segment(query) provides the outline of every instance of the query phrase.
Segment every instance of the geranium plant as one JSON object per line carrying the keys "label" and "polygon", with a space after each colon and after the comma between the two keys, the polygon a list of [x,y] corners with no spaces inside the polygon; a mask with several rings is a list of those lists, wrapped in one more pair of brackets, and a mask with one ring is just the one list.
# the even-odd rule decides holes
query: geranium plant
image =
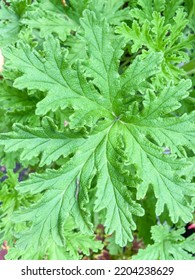
{"label": "geranium plant", "polygon": [[[194,167],[195,130],[194,123],[194,8],[193,1],[167,0],[140,0],[136,1],[114,0],[97,1],[93,0],[74,1],[42,0],[34,1],[15,0],[1,1],[0,20],[0,45],[5,62],[1,76],[0,90],[1,132],[0,139],[1,165],[6,167],[7,171],[0,188],[1,213],[0,224],[0,240],[9,244],[7,259],[78,259],[94,254],[100,253],[103,248],[116,255],[122,248],[130,248],[137,238],[141,248],[124,256],[128,259],[191,259],[195,249],[194,235],[184,239],[185,224],[192,222],[195,204]],[[103,225],[106,242],[96,239],[97,227]],[[20,163],[19,170],[15,167]]]}

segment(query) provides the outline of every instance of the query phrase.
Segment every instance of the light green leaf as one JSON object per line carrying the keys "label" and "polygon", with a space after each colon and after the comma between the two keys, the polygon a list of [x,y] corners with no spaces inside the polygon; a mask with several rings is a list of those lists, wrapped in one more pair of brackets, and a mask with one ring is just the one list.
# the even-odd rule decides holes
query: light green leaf
{"label": "light green leaf", "polygon": [[[21,240],[25,243],[25,247],[23,243],[18,242],[15,246],[11,248],[6,256],[6,259],[15,260],[13,259],[32,260],[40,259],[65,260],[71,260],[75,259],[76,260],[81,259],[85,255],[90,255],[91,251],[96,252],[102,249],[103,245],[101,242],[94,239],[94,235],[89,235],[81,233],[76,226],[72,218],[68,217],[66,220],[64,227],[64,235],[65,245],[61,246],[57,245],[52,239],[43,240],[43,242],[39,244],[39,248],[35,249],[36,248],[33,243],[29,243],[26,238],[26,235],[21,234]],[[28,232],[27,237],[28,239]]]}
{"label": "light green leaf", "polygon": [[38,99],[28,96],[28,95],[26,91],[20,91],[10,86],[8,86],[5,82],[1,82],[3,83],[0,83],[0,99],[1,105],[4,110],[8,110],[9,112],[18,111],[22,111],[27,109],[29,110],[34,107],[34,109],[38,100]]}
{"label": "light green leaf", "polygon": [[[4,4],[2,0],[1,2],[0,9],[0,46],[2,47],[7,45],[11,43],[16,41],[18,37],[18,34],[20,30],[20,17],[15,8],[13,4],[9,7]],[[21,3],[22,5],[22,1],[20,1]],[[19,5],[21,4],[19,3],[18,3]]]}
{"label": "light green leaf", "polygon": [[[66,250],[69,252],[70,256],[76,259],[78,259],[82,257],[82,254],[89,256],[90,254],[90,250],[92,250],[92,252],[98,252],[98,250],[102,249],[104,245],[99,241],[95,240],[93,235],[91,236],[82,234],[81,232],[73,232],[76,227],[74,223],[71,219],[68,219],[65,225],[65,232],[66,246]],[[79,256],[79,251],[82,253]]]}
{"label": "light green leaf", "polygon": [[86,68],[87,75],[93,79],[93,83],[98,87],[104,97],[112,102],[118,91],[120,87],[119,80],[118,68],[119,64],[119,59],[122,55],[122,51],[121,49],[124,43],[120,38],[116,38],[114,43],[112,40],[113,34],[112,36],[111,28],[105,20],[101,21],[101,26],[99,21],[97,20],[94,13],[90,13],[89,11],[84,12],[84,17],[81,21],[81,24],[84,29],[85,33],[85,38],[88,43],[88,53],[89,59]]}
{"label": "light green leaf", "polygon": [[[109,235],[110,234],[115,231],[116,232],[115,237],[116,243],[124,246],[128,240],[132,240],[133,238],[131,230],[135,230],[136,226],[133,220],[133,215],[142,216],[144,213],[139,204],[134,201],[130,192],[125,185],[124,173],[122,176],[119,171],[117,172],[116,166],[120,158],[125,162],[125,156],[120,149],[120,143],[116,136],[120,136],[120,130],[117,129],[120,128],[117,125],[113,126],[108,135],[108,137],[104,142],[100,144],[96,152],[97,164],[96,162],[98,174],[97,183],[97,198],[95,207],[95,211],[99,211],[105,208],[107,209],[107,213],[105,223]],[[119,153],[117,156],[117,152]]]}
{"label": "light green leaf", "polygon": [[152,235],[152,239],[154,240],[154,244],[150,245],[147,246],[145,250],[140,249],[138,254],[132,258],[135,260],[187,260],[191,260],[195,258],[191,255],[195,253],[195,248],[194,235],[191,236],[186,239],[180,234],[184,233],[184,229],[172,230],[170,230],[168,226],[165,226],[159,225],[157,226],[153,226],[151,231]]}
{"label": "light green leaf", "polygon": [[64,167],[57,171],[53,170],[49,170],[44,174],[34,174],[25,187],[25,181],[19,189],[20,193],[30,192],[36,194],[46,190],[40,200],[29,208],[22,208],[13,215],[13,221],[19,223],[26,221],[32,221],[32,225],[20,234],[20,237],[17,243],[22,250],[26,250],[29,246],[29,238],[34,240],[33,247],[31,243],[32,250],[36,251],[40,246],[44,246],[47,242],[48,239],[52,238],[52,242],[54,242],[61,247],[65,244],[64,225],[66,218],[70,215],[71,211],[75,211],[79,220],[79,226],[84,233],[91,233],[91,224],[81,212],[82,211],[77,202],[77,198],[76,194],[77,190],[76,180],[82,167],[81,159],[76,166],[74,162],[70,162],[68,166]]}
{"label": "light green leaf", "polygon": [[107,19],[107,21],[111,24],[116,25],[120,24],[120,22],[125,20],[129,20],[131,19],[130,15],[130,11],[129,7],[124,8],[123,5],[124,5],[126,1],[124,0],[113,0],[101,1],[91,0],[93,1],[89,1],[88,8],[90,10],[91,10],[95,11],[96,15]]}
{"label": "light green leaf", "polygon": [[[95,212],[105,208],[107,209],[106,220],[106,224],[107,232],[111,233],[117,230],[116,235],[116,242],[122,245],[132,239],[131,228],[136,228],[133,219],[133,215],[143,215],[143,211],[139,205],[131,199],[131,195],[127,188],[123,186],[123,175],[118,172],[112,165],[118,161],[118,156],[114,155],[114,151],[112,147],[109,143],[112,139],[107,139],[107,130],[91,137],[90,142],[86,140],[85,143],[71,160],[68,165],[62,168],[61,171],[49,171],[42,175],[38,174],[32,175],[32,179],[26,183],[24,182],[18,189],[21,193],[31,192],[35,194],[46,190],[41,200],[31,208],[30,213],[28,208],[23,210],[13,219],[17,222],[30,219],[34,221],[33,226],[31,230],[31,234],[36,234],[42,238],[37,241],[37,245],[45,239],[47,235],[52,234],[54,239],[56,235],[60,241],[60,229],[54,226],[55,232],[53,233],[53,227],[50,226],[52,220],[56,214],[60,219],[61,215],[66,216],[66,213],[72,212],[78,227],[87,230],[86,224],[89,215],[87,210],[88,196],[88,189],[95,174],[97,175],[97,192],[98,198],[96,202]],[[45,216],[44,208],[50,210],[50,215]],[[111,153],[106,160],[106,153]],[[41,220],[43,223],[43,228],[40,228]],[[113,219],[116,214],[118,219]],[[37,220],[37,214],[41,218]],[[39,230],[41,230],[41,235]]]}
{"label": "light green leaf", "polygon": [[146,84],[142,83],[146,81],[145,80],[153,75],[159,71],[159,65],[162,60],[162,54],[160,53],[153,53],[155,52],[151,53],[144,59],[139,56],[137,56],[135,60],[133,62],[130,67],[128,67],[126,71],[121,75],[121,88],[122,92],[125,97],[128,95],[134,94],[135,90],[139,90],[141,93],[143,84],[145,88]]}
{"label": "light green leaf", "polygon": [[189,80],[181,80],[178,85],[173,86],[170,82],[167,87],[166,85],[160,92],[158,92],[156,96],[152,91],[148,91],[144,101],[143,103],[144,105],[144,109],[142,113],[142,117],[147,117],[147,119],[152,118],[156,119],[155,118],[169,113],[172,112],[180,107],[181,105],[180,101],[188,96],[190,94],[186,91],[191,87],[191,81]]}
{"label": "light green leaf", "polygon": [[26,18],[22,20],[22,23],[27,25],[31,28],[36,30],[40,30],[40,35],[41,37],[45,37],[51,34],[58,35],[59,39],[63,41],[65,41],[67,37],[67,35],[69,35],[71,31],[75,31],[77,28],[77,24],[66,15],[64,11],[60,11],[56,9],[52,11],[45,9],[44,4],[42,8],[42,10],[39,5],[35,10],[33,7],[32,11],[27,12],[25,16]]}
{"label": "light green leaf", "polygon": [[[14,84],[17,88],[22,89],[26,88],[31,89],[35,89],[43,91],[48,91],[47,97],[37,104],[37,114],[42,115],[46,114],[49,111],[55,111],[60,108],[64,109],[68,107],[75,109],[75,114],[72,115],[71,127],[87,125],[91,126],[95,124],[97,120],[105,116],[109,118],[110,114],[108,110],[110,106],[109,102],[95,89],[92,83],[88,83],[82,72],[80,65],[78,64],[76,70],[71,69],[67,62],[65,62],[65,53],[61,50],[59,42],[52,37],[49,37],[45,43],[46,59],[42,58],[38,52],[34,51],[32,52],[29,46],[23,44],[19,45],[17,49],[12,48],[5,50],[5,56],[13,60],[15,64],[10,67],[18,67],[25,74],[16,79]],[[90,103],[91,108],[89,113],[86,106]]]}
{"label": "light green leaf", "polygon": [[171,21],[175,15],[175,14],[178,9],[182,4],[182,0],[166,0],[166,4],[164,12],[165,17],[166,21],[167,22]]}
{"label": "light green leaf", "polygon": [[[41,154],[40,166],[48,165],[57,160],[61,156],[65,157],[76,150],[84,143],[84,138],[76,138],[67,131],[62,133],[62,132],[57,131],[57,128],[54,124],[51,119],[48,118],[43,120],[42,125],[43,123],[43,128],[34,128],[34,129],[18,124],[14,126],[14,133],[12,132],[5,134],[1,134],[0,145],[5,145],[5,152],[13,152],[19,150],[23,150],[20,154],[20,160],[29,162],[34,158]],[[14,140],[14,145],[12,144]]]}
{"label": "light green leaf", "polygon": [[[116,28],[117,33],[121,34],[125,38],[127,42],[130,41],[133,43],[131,47],[131,52],[134,53],[141,50],[145,50],[145,49],[149,52],[154,51],[163,53],[162,68],[163,73],[159,74],[168,80],[171,78],[184,74],[183,69],[179,68],[178,65],[183,62],[188,60],[188,56],[186,53],[185,48],[189,46],[194,40],[194,36],[188,36],[187,38],[181,35],[188,22],[187,18],[187,14],[181,9],[174,9],[173,22],[166,21],[166,12],[164,11],[165,15],[162,15],[162,12],[152,9],[152,6],[148,5],[148,1],[144,0],[138,2],[143,7],[143,11],[137,8],[131,11],[132,16],[139,20],[134,20],[130,28],[126,23],[122,23],[122,25]],[[138,14],[141,15],[143,14],[143,16],[138,16]],[[169,8],[169,4],[167,3],[167,4]],[[152,0],[149,2],[153,2]]]}
{"label": "light green leaf", "polygon": [[138,5],[141,7],[132,9],[130,13],[132,17],[138,19],[141,23],[145,22],[145,20],[151,21],[153,12],[163,12],[165,16],[166,20],[166,22],[169,22],[174,16],[179,7],[181,6],[182,0],[138,0]]}
{"label": "light green leaf", "polygon": [[[137,169],[137,175],[144,181],[138,186],[137,199],[144,198],[148,189],[149,185],[152,185],[157,200],[156,209],[156,214],[159,215],[164,211],[164,207],[166,204],[171,218],[174,223],[180,218],[187,222],[192,218],[191,210],[192,210],[187,199],[185,199],[185,196],[194,196],[194,186],[187,181],[182,180],[178,175],[178,170],[188,165],[186,161],[177,159],[174,155],[168,155],[163,154],[163,149],[154,144],[148,140],[141,126],[139,128],[139,123],[135,124],[120,124],[119,129],[124,138],[124,142],[127,149],[130,163],[135,165]],[[146,169],[142,168],[146,166]]]}

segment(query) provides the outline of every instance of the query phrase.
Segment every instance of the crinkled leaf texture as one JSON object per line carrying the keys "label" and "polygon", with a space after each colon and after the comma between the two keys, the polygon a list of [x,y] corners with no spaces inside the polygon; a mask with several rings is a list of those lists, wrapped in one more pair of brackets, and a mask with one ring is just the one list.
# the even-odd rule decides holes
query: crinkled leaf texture
{"label": "crinkled leaf texture", "polygon": [[131,14],[134,19],[130,28],[124,21],[121,26],[117,27],[117,32],[124,36],[128,42],[131,40],[131,52],[134,53],[141,49],[160,51],[163,53],[162,70],[161,75],[168,80],[173,77],[178,79],[180,75],[185,73],[182,68],[178,67],[178,64],[183,63],[189,59],[185,49],[194,41],[194,35],[187,37],[181,36],[181,32],[186,26],[188,21],[187,19],[187,15],[182,8],[178,9],[179,1],[172,1],[138,0],[140,8],[131,9]]}
{"label": "crinkled leaf texture", "polygon": [[29,9],[25,15],[25,17],[22,21],[22,23],[35,30],[40,30],[40,37],[44,37],[50,34],[57,34],[60,40],[65,41],[67,36],[71,31],[76,30],[77,26],[77,24],[67,16],[64,12],[64,8],[60,1],[53,3],[53,1],[49,1],[47,0],[45,1],[37,1],[31,5],[31,9]]}
{"label": "crinkled leaf texture", "polygon": [[146,246],[146,249],[141,249],[137,255],[132,258],[135,260],[191,260],[195,259],[192,254],[195,250],[195,244],[194,240],[195,236],[193,235],[185,239],[182,235],[185,230],[183,229],[174,230],[170,230],[168,226],[157,225],[152,227],[151,231],[154,244]]}
{"label": "crinkled leaf texture", "polygon": [[[29,241],[30,236],[24,231],[23,233],[24,237],[21,244],[19,243],[15,248],[11,248],[6,256],[7,259],[25,259],[23,260],[31,259],[29,260],[36,259],[43,259],[62,260],[77,259],[81,259],[85,255],[90,255],[90,250],[97,252],[102,249],[103,245],[100,241],[95,240],[93,235],[88,235],[78,232],[77,228],[72,218],[70,216],[66,221],[64,228],[64,238],[65,242],[64,246],[60,246],[55,243],[52,238],[47,238],[49,239],[43,240],[40,244],[40,241],[31,243]],[[35,236],[38,237],[38,235]]]}
{"label": "crinkled leaf texture", "polygon": [[[116,243],[123,247],[133,239],[132,233],[136,228],[134,216],[144,216],[144,211],[138,200],[143,199],[150,185],[157,200],[156,207],[156,215],[160,215],[167,208],[172,222],[177,223],[180,219],[186,222],[191,221],[193,208],[191,204],[191,199],[195,193],[193,184],[184,176],[180,177],[181,169],[188,173],[192,162],[188,161],[185,147],[193,151],[195,135],[193,122],[194,114],[179,117],[173,112],[180,107],[180,101],[188,95],[187,91],[192,84],[187,80],[182,80],[176,85],[169,83],[163,89],[155,86],[154,76],[158,74],[163,57],[161,52],[152,51],[145,55],[138,55],[128,67],[120,74],[118,70],[125,42],[120,36],[115,35],[105,19],[97,19],[93,12],[85,11],[81,23],[86,44],[88,57],[85,62],[80,61],[72,66],[66,60],[66,52],[60,45],[59,41],[50,35],[44,43],[44,50],[40,52],[21,42],[15,47],[8,48],[3,52],[7,59],[6,67],[12,69],[20,69],[21,75],[15,79],[14,86],[19,89],[38,90],[46,93],[45,97],[38,103],[36,113],[43,118],[42,127],[34,128],[18,124],[14,125],[12,132],[1,135],[0,145],[5,146],[4,151],[9,152],[20,151],[20,161],[29,160],[39,156],[41,166],[50,165],[62,156],[68,160],[60,169],[56,170],[49,168],[43,173],[36,173],[16,188],[20,194],[30,193],[34,195],[42,193],[42,197],[29,208],[22,208],[15,212],[12,220],[17,223],[27,222],[25,231],[18,233],[16,246],[23,251],[29,247],[27,240],[34,240],[32,251],[36,252],[40,246],[45,246],[50,239],[58,246],[64,247],[66,243],[64,228],[65,221],[69,215],[73,216],[77,227],[85,234],[92,234],[93,228],[89,204],[89,192],[95,187],[96,198],[93,207],[94,212],[105,212],[104,221],[107,235],[114,233]],[[45,115],[60,110],[71,109],[68,124],[63,130],[59,130],[52,119]]]}
{"label": "crinkled leaf texture", "polygon": [[12,3],[11,7],[7,7],[4,2],[5,1],[1,1],[0,8],[0,37],[1,47],[12,42],[17,39],[18,33],[20,29],[20,19],[19,14],[17,14],[15,10],[20,9],[19,4],[17,8],[17,5],[14,6]]}

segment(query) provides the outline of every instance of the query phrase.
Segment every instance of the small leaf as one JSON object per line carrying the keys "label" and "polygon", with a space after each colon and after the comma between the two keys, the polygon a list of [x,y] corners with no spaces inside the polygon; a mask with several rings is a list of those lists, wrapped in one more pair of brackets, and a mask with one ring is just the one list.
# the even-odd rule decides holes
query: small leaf
{"label": "small leaf", "polygon": [[184,229],[174,230],[170,230],[168,226],[165,226],[159,225],[157,226],[153,226],[151,230],[152,234],[152,238],[155,244],[149,245],[145,248],[147,249],[140,249],[138,254],[132,259],[137,260],[174,260],[172,259],[179,260],[191,260],[195,258],[191,255],[195,253],[194,239],[194,235],[191,236],[186,239],[180,235],[184,232]]}

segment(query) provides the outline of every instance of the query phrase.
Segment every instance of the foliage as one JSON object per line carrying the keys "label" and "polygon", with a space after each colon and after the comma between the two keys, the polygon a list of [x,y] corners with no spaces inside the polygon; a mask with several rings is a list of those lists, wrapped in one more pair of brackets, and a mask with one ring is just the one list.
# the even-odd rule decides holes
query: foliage
{"label": "foliage", "polygon": [[133,258],[133,259],[140,260],[148,259],[153,260],[173,260],[173,259],[177,260],[184,259],[182,260],[194,259],[194,257],[190,257],[189,252],[193,253],[195,249],[194,235],[186,239],[180,235],[184,233],[183,229],[175,230],[170,231],[168,227],[166,226],[158,225],[160,226],[155,225],[157,226],[153,226],[151,230],[152,234],[152,239],[154,240],[154,244],[150,245],[149,244],[145,250],[140,249],[139,253],[134,257]]}
{"label": "foliage", "polygon": [[[106,245],[95,239],[95,230],[98,224],[103,224],[110,252],[121,255],[123,248],[135,243],[135,235],[144,240],[146,249],[139,250],[136,259],[191,259],[191,254],[195,253],[193,236],[185,239],[181,236],[184,226],[193,219],[195,190],[194,183],[194,162],[195,140],[193,87],[194,83],[194,55],[193,51],[194,33],[192,21],[193,9],[189,2],[171,0],[107,1],[84,0],[80,1],[71,0],[63,3],[57,0],[37,1],[13,0],[15,1],[2,1],[0,13],[0,44],[5,60],[0,86],[1,120],[0,134],[1,158],[8,170],[7,177],[0,188],[1,214],[0,226],[1,232],[0,241],[6,240],[11,247],[7,255],[7,259],[79,259],[102,250]],[[18,161],[32,174],[18,183],[16,174],[11,170]],[[131,256],[137,251],[127,250]]]}

